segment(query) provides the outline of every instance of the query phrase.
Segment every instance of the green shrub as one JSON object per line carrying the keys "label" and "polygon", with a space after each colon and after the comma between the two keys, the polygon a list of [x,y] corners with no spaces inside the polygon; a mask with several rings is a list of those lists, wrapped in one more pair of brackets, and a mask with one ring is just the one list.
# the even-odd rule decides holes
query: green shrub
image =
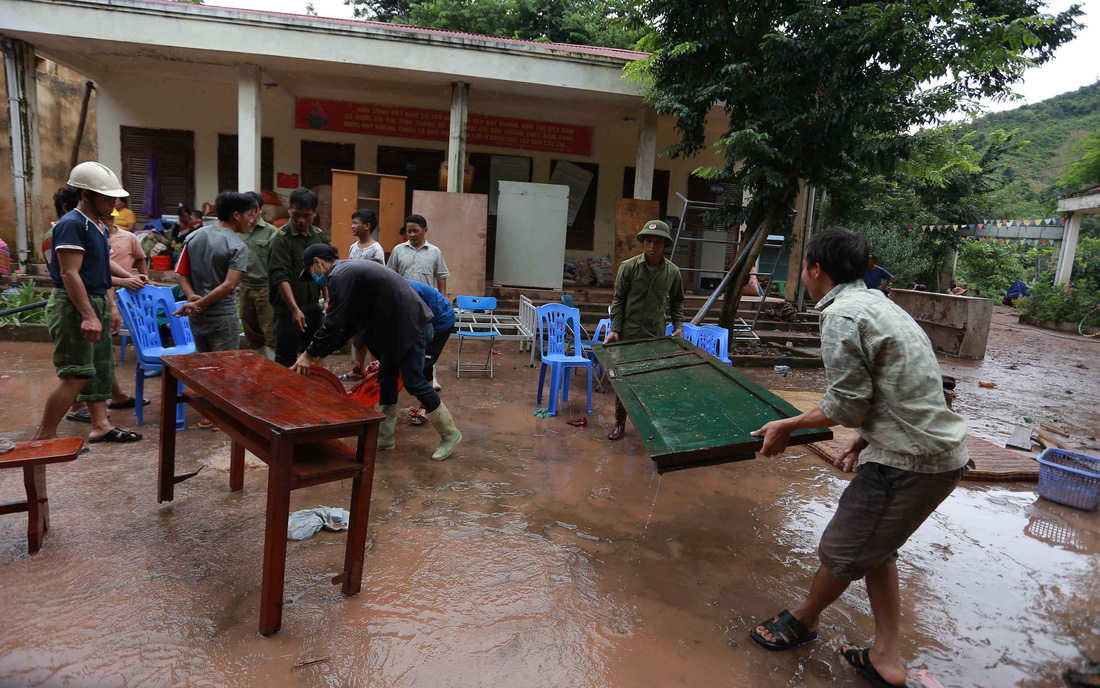
{"label": "green shrub", "polygon": [[[43,299],[42,295],[36,293],[34,288],[35,284],[33,279],[18,287],[16,291],[7,291],[0,295],[0,311],[27,305]],[[35,323],[45,323],[45,307],[40,307],[5,316],[0,316],[0,324]]]}
{"label": "green shrub", "polygon": [[1096,282],[1089,280],[1077,283],[1072,287],[1062,284],[1053,284],[1049,274],[1031,288],[1029,297],[1017,300],[1014,306],[1023,313],[1043,321],[1077,323],[1100,303],[1100,288]]}
{"label": "green shrub", "polygon": [[960,247],[956,269],[957,278],[966,283],[972,294],[974,288],[979,288],[983,296],[996,299],[1004,296],[1015,281],[1026,277],[1025,270],[1021,262],[1019,252],[1015,245],[976,241],[967,241]]}

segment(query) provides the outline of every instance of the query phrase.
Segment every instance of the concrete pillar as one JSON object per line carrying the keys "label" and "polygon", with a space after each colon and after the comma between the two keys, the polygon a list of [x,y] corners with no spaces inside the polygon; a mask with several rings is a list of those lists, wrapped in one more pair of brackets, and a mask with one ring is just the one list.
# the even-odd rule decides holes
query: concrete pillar
{"label": "concrete pillar", "polygon": [[452,100],[450,114],[450,129],[447,159],[448,166],[447,187],[447,192],[461,193],[463,189],[463,183],[465,171],[466,147],[466,133],[469,85],[462,82],[452,82]]}
{"label": "concrete pillar", "polygon": [[655,109],[646,107],[644,111],[644,116],[640,127],[636,157],[634,188],[633,199],[652,200],[653,179],[656,153],[657,129],[657,117]]}
{"label": "concrete pillar", "polygon": [[238,191],[261,191],[261,132],[262,116],[261,107],[262,77],[260,68],[255,65],[245,64],[239,66],[238,101]]}
{"label": "concrete pillar", "polygon": [[1068,284],[1071,277],[1080,227],[1082,222],[1083,214],[1079,212],[1069,213],[1066,223],[1065,231],[1061,245],[1055,276],[1055,284]]}
{"label": "concrete pillar", "polygon": [[35,228],[43,227],[42,207],[39,201],[42,197],[35,47],[20,40],[2,38],[0,44],[4,58],[10,122],[10,141],[12,153],[12,174],[16,215],[16,243],[15,258],[19,269],[24,269],[36,254]]}

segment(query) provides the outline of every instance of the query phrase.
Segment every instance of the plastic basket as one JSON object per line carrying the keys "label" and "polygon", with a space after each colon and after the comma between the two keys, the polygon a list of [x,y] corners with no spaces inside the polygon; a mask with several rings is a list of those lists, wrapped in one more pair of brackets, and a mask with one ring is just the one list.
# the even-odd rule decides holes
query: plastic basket
{"label": "plastic basket", "polygon": [[1038,458],[1040,465],[1038,492],[1039,496],[1052,501],[1085,511],[1093,511],[1100,501],[1100,458],[1079,453],[1055,448],[1048,448],[1042,452]]}

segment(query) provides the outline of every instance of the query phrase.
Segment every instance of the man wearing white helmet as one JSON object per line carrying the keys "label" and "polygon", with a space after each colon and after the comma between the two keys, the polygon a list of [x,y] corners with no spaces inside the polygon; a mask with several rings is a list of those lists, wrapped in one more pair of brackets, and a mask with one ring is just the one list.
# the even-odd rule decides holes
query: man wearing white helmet
{"label": "man wearing white helmet", "polygon": [[110,335],[121,327],[121,318],[111,288],[110,247],[105,223],[109,222],[115,198],[128,196],[113,172],[98,162],[84,162],[72,170],[67,184],[79,191],[80,198],[76,208],[65,214],[54,227],[51,241],[54,258],[48,265],[54,288],[46,309],[47,326],[55,346],[53,358],[59,381],[47,398],[41,422],[32,439],[55,438],[58,424],[71,404],[77,400],[86,402],[91,416],[90,442],[135,442],[142,435],[112,427],[107,418],[107,400],[111,398],[114,362]]}

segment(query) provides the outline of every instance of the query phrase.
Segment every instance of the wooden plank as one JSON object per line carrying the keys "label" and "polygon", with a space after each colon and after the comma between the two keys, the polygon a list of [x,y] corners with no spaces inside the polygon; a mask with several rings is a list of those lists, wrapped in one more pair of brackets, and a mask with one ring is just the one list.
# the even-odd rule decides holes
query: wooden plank
{"label": "wooden plank", "polygon": [[1006,443],[1006,447],[1027,451],[1031,451],[1032,441],[1032,430],[1030,426],[1023,426],[1017,425],[1014,430],[1012,435]]}
{"label": "wooden plank", "polygon": [[56,438],[15,443],[15,448],[8,452],[0,455],[0,468],[14,468],[44,464],[71,461],[77,457],[83,446],[84,440],[78,436],[71,438]]}
{"label": "wooden plank", "polygon": [[623,261],[641,253],[642,246],[636,237],[646,221],[660,218],[660,202],[656,200],[647,200],[622,198],[615,201],[615,243],[613,259],[616,274]]}
{"label": "wooden plank", "polygon": [[1057,435],[1064,438],[1069,439],[1069,435],[1063,431],[1053,427],[1044,424],[1040,424],[1040,429],[1045,431],[1051,434]]}
{"label": "wooden plank", "polygon": [[[751,459],[764,441],[749,434],[768,422],[799,414],[794,406],[756,384],[744,375],[682,339],[662,337],[593,347],[602,365],[608,369],[613,386],[660,472],[682,468]],[[792,435],[792,445],[832,438],[829,430],[800,430]]]}

